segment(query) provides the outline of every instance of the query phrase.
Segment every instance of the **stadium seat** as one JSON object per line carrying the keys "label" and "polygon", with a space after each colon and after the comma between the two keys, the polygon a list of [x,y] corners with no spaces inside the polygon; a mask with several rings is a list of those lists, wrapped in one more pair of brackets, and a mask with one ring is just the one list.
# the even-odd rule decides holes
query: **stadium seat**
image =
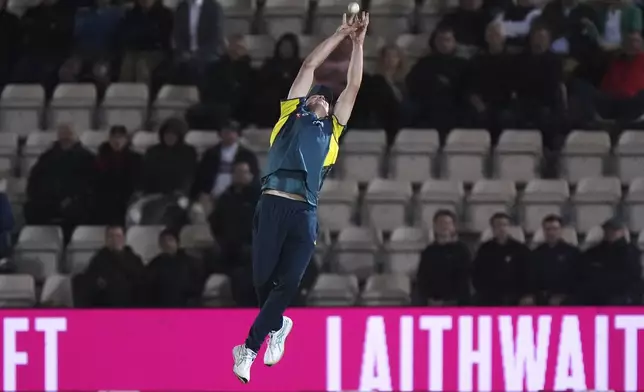
{"label": "stadium seat", "polygon": [[432,177],[433,169],[433,163],[439,148],[439,137],[437,131],[428,129],[418,130],[404,129],[398,133],[390,155],[391,166],[394,177],[398,180],[417,182],[422,182]]}
{"label": "stadium seat", "polygon": [[602,223],[606,220],[614,216],[617,206],[622,196],[620,180],[616,177],[599,177],[597,178],[584,178],[580,179],[573,197],[573,203],[575,215],[576,228],[578,232],[585,233],[594,226]]}
{"label": "stadium seat", "polygon": [[642,251],[644,251],[644,231],[640,232],[637,240],[637,244],[638,248]]}
{"label": "stadium seat", "polygon": [[458,215],[462,206],[464,194],[464,187],[462,182],[456,181],[431,179],[424,182],[421,188],[418,198],[421,210],[420,212],[421,222],[415,222],[416,225],[431,227],[434,215],[438,210],[445,209],[449,210]]}
{"label": "stadium seat", "polygon": [[13,172],[13,167],[12,160],[9,158],[4,157],[0,157],[0,178],[6,178],[12,176]]}
{"label": "stadium seat", "polygon": [[299,33],[303,31],[305,17],[308,9],[308,2],[299,0],[267,0],[265,6],[264,14],[268,25],[268,30],[273,37],[279,37],[286,33]]}
{"label": "stadium seat", "polygon": [[359,292],[359,282],[355,275],[342,275],[323,273],[318,278],[308,297],[307,302],[308,306],[351,306],[355,305]]}
{"label": "stadium seat", "polygon": [[[604,234],[603,228],[599,224],[589,229],[586,235],[583,243],[581,247],[582,251],[586,250],[593,246],[598,244],[603,240]],[[626,230],[625,237],[626,241],[630,243],[630,233]]]}
{"label": "stadium seat", "polygon": [[216,307],[229,306],[233,304],[231,283],[230,279],[227,275],[219,274],[214,274],[209,276],[205,284],[202,297],[203,305],[207,307]]}
{"label": "stadium seat", "polygon": [[568,183],[564,180],[549,180],[535,179],[528,182],[521,201],[523,216],[522,222],[524,230],[529,233],[533,233],[541,227],[542,220],[546,215],[553,214],[560,216],[562,215],[562,207],[568,201],[570,194]]}
{"label": "stadium seat", "polygon": [[32,307],[36,305],[36,290],[33,276],[21,274],[11,274],[9,275],[0,275],[0,308],[17,308]]}
{"label": "stadium seat", "polygon": [[390,39],[395,38],[402,33],[409,31],[409,17],[414,7],[414,0],[372,0],[370,6],[370,28],[380,36]]}
{"label": "stadium seat", "polygon": [[365,306],[401,306],[409,304],[411,299],[411,284],[410,279],[407,275],[399,274],[379,274],[370,276],[367,280],[364,291],[361,296],[361,304]]}
{"label": "stadium seat", "polygon": [[193,86],[164,85],[160,90],[156,99],[153,105],[154,111],[154,119],[161,122],[170,117],[179,116],[183,117],[185,111],[191,106],[199,102],[199,92],[197,88]]}
{"label": "stadium seat", "polygon": [[381,233],[362,227],[347,227],[340,232],[338,240],[335,247],[335,268],[339,273],[356,275],[361,280],[365,279],[370,275],[374,273],[377,267],[377,259],[379,248],[382,242]]}
{"label": "stadium seat", "polygon": [[514,204],[516,197],[516,190],[515,185],[512,181],[502,180],[480,180],[475,183],[468,200],[468,218],[469,228],[476,232],[480,232],[489,227],[489,220],[492,215],[498,212],[503,212],[510,213],[510,209]]}
{"label": "stadium seat", "polygon": [[17,133],[6,131],[8,132],[0,132],[0,157],[8,158],[12,160],[16,158],[18,150],[18,140],[19,138]]}
{"label": "stadium seat", "polygon": [[182,0],[163,0],[162,2],[164,6],[174,11]]}
{"label": "stadium seat", "polygon": [[105,236],[106,226],[78,226],[74,231],[71,239],[66,251],[66,264],[67,270],[73,275],[83,272],[87,267],[91,259],[99,249],[105,246]]}
{"label": "stadium seat", "polygon": [[147,120],[147,111],[149,96],[148,87],[142,83],[114,83],[107,88],[104,99],[101,105],[101,128],[105,128],[111,125],[124,125],[130,132],[141,129]]}
{"label": "stadium seat", "polygon": [[628,193],[626,196],[625,203],[626,211],[628,212],[627,216],[629,217],[629,229],[634,232],[640,232],[644,231],[644,177],[636,177],[630,183]]}
{"label": "stadium seat", "polygon": [[410,59],[415,59],[420,58],[426,55],[430,51],[429,42],[430,36],[426,34],[421,34],[417,35],[411,34],[401,34],[396,40],[396,45],[404,51]]}
{"label": "stadium seat", "polygon": [[326,179],[320,193],[318,209],[318,215],[321,226],[333,231],[338,231],[350,224],[359,192],[358,185],[355,181],[343,181],[331,179]]}
{"label": "stadium seat", "polygon": [[101,144],[107,141],[109,137],[109,132],[105,131],[87,130],[82,133],[79,138],[80,142],[87,148],[97,154],[99,148]]}
{"label": "stadium seat", "polygon": [[33,84],[24,85],[10,84],[3,89],[0,101],[0,131],[5,132],[12,132],[25,137],[29,131],[41,129],[41,120],[45,105],[45,92],[42,86]]}
{"label": "stadium seat", "polygon": [[22,227],[24,224],[24,213],[23,209],[26,199],[26,192],[27,178],[13,178],[4,178],[6,185],[6,192],[10,201],[16,227]]}
{"label": "stadium seat", "polygon": [[200,250],[212,248],[214,245],[214,240],[211,234],[210,227],[207,225],[196,225],[188,225],[183,227],[180,233],[180,240],[181,246],[187,249]]}
{"label": "stadium seat", "polygon": [[588,177],[597,177],[602,175],[604,170],[604,162],[610,151],[610,137],[607,132],[599,131],[573,131],[567,137],[562,153],[562,162],[563,176],[569,183],[576,184],[581,178]]}
{"label": "stadium seat", "polygon": [[536,130],[506,130],[501,135],[495,151],[494,160],[495,177],[518,182],[527,182],[532,179],[538,177],[539,166],[542,153],[542,137],[540,131]]}
{"label": "stadium seat", "polygon": [[71,308],[74,306],[72,286],[72,282],[69,276],[58,274],[50,276],[45,280],[40,297],[40,307],[65,308]]}
{"label": "stadium seat", "polygon": [[414,278],[417,271],[420,258],[420,254],[433,239],[432,233],[421,228],[409,227],[399,227],[392,232],[390,239],[385,245],[386,260],[385,271],[395,274],[402,274]]}
{"label": "stadium seat", "polygon": [[[511,226],[509,229],[509,233],[511,237],[520,242],[525,244],[525,235],[523,229],[519,226]],[[479,241],[479,244],[493,239],[493,233],[491,228],[487,227],[481,234]]]}
{"label": "stadium seat", "polygon": [[56,132],[45,132],[38,131],[29,133],[23,151],[23,158],[21,164],[22,169],[21,170],[23,176],[27,175],[35,164],[38,158],[43,152],[51,147],[53,143],[57,140],[57,136]]}
{"label": "stadium seat", "polygon": [[315,250],[316,260],[320,266],[323,264],[327,251],[331,245],[331,238],[330,233],[328,229],[318,224],[318,234],[315,246]]}
{"label": "stadium seat", "polygon": [[[564,241],[574,246],[578,246],[578,236],[576,230],[572,227],[567,226],[562,228],[562,237]],[[543,230],[541,227],[534,233],[531,244],[532,244],[533,249],[545,242],[545,239]]]}
{"label": "stadium seat", "polygon": [[300,34],[298,36],[298,40],[300,47],[300,54],[306,54],[311,53],[318,44],[322,41],[324,37],[316,36],[312,36]]}
{"label": "stadium seat", "polygon": [[272,129],[257,129],[251,128],[243,131],[242,143],[252,150],[257,156],[260,167],[264,167],[266,162],[267,157],[270,146],[270,140]]}
{"label": "stadium seat", "polygon": [[59,270],[59,261],[63,248],[63,236],[61,228],[57,226],[24,226],[20,232],[14,255],[15,264],[17,272],[32,275],[36,281],[40,282],[44,281],[47,277],[57,273]]}
{"label": "stadium seat", "polygon": [[412,196],[412,188],[410,183],[405,181],[398,181],[376,178],[369,183],[365,197],[365,204],[368,220],[372,227],[382,230],[392,230],[398,227],[406,225],[406,211]]}
{"label": "stadium seat", "polygon": [[53,97],[49,106],[49,125],[53,128],[62,123],[68,123],[72,125],[76,131],[90,129],[94,129],[94,115],[96,106],[97,94],[96,88],[93,84],[85,83],[78,84],[59,84],[54,91]]}
{"label": "stadium seat", "polygon": [[224,14],[226,17],[225,28],[225,32],[227,35],[240,34],[247,34],[250,29],[250,20],[252,13],[252,5],[256,0],[217,0],[222,6],[224,10]]}
{"label": "stadium seat", "polygon": [[159,143],[159,136],[156,132],[143,131],[139,131],[134,134],[132,141],[132,145],[133,149],[141,153],[145,153],[147,149],[156,144]]}
{"label": "stadium seat", "polygon": [[160,248],[158,242],[158,236],[164,228],[163,226],[132,226],[127,230],[126,237],[126,243],[131,247],[134,252],[140,256],[145,264],[149,263],[150,261],[160,253]]}
{"label": "stadium seat", "polygon": [[381,160],[386,143],[386,136],[384,130],[356,130],[346,134],[338,157],[344,178],[363,182],[367,182],[374,178],[379,177]]}
{"label": "stadium seat", "polygon": [[248,51],[249,55],[253,61],[253,64],[259,66],[268,58],[272,56],[274,52],[275,39],[269,35],[244,35],[244,41]]}
{"label": "stadium seat", "polygon": [[213,130],[209,131],[191,130],[186,134],[185,138],[185,142],[190,145],[196,148],[199,154],[203,154],[206,150],[216,145],[221,141],[217,132]]}
{"label": "stadium seat", "polygon": [[473,182],[485,177],[485,160],[488,154],[491,143],[491,139],[489,134],[486,130],[480,129],[473,130],[457,129],[451,132],[448,136],[444,150],[444,159],[443,176],[448,179],[469,182]]}
{"label": "stadium seat", "polygon": [[642,167],[644,167],[644,132],[637,130],[625,130],[620,136],[615,151],[618,175],[622,183],[629,183],[634,179],[642,175]]}
{"label": "stadium seat", "polygon": [[328,36],[336,31],[342,19],[342,15],[347,12],[347,2],[344,0],[318,0],[315,18],[315,30],[319,35]]}

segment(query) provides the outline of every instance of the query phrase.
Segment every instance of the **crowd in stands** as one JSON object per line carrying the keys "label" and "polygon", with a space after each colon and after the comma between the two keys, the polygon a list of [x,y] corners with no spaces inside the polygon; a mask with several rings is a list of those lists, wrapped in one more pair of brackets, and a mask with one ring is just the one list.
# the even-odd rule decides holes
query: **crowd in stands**
{"label": "crowd in stands", "polygon": [[[255,153],[240,141],[245,127],[272,128],[279,113],[279,100],[285,97],[304,57],[296,31],[279,37],[273,54],[258,67],[250,57],[243,35],[226,36],[224,8],[215,0],[182,0],[173,11],[160,0],[113,1],[107,0],[42,0],[19,17],[7,10],[7,0],[0,0],[0,86],[12,83],[39,83],[51,94],[58,83],[93,82],[101,95],[111,82],[146,82],[153,96],[163,84],[198,86],[201,101],[186,112],[184,118],[167,118],[143,126],[158,133],[159,141],[141,155],[131,147],[129,137],[134,130],[112,123],[108,139],[95,154],[80,143],[73,124],[57,124],[58,140],[38,158],[28,177],[25,217],[28,225],[60,225],[68,242],[77,225],[106,225],[105,245],[92,259],[87,269],[74,278],[75,304],[82,307],[198,306],[207,278],[216,272],[232,278],[235,302],[242,307],[255,305],[250,258],[254,206],[260,195],[261,168]],[[445,12],[428,36],[426,54],[411,65],[405,49],[391,43],[379,48],[376,64],[365,77],[349,127],[356,133],[361,129],[385,129],[390,146],[401,128],[434,128],[444,142],[449,131],[456,128],[487,128],[495,144],[503,129],[540,129],[547,152],[557,152],[569,130],[603,127],[615,132],[636,128],[644,110],[644,58],[642,8],[629,0],[554,0],[542,5],[533,0],[460,0],[456,9]],[[616,218],[603,223],[604,241],[582,252],[562,239],[562,219],[554,214],[543,219],[546,242],[532,250],[509,235],[510,216],[498,212],[489,220],[494,237],[476,249],[458,240],[458,219],[451,211],[440,210],[426,226],[433,227],[434,241],[421,253],[412,303],[434,305],[621,305],[641,303],[643,290],[639,248],[626,240],[626,226]],[[125,244],[124,229],[133,201],[158,196],[161,217],[152,219],[169,227],[158,236],[162,253],[147,264]],[[206,216],[217,248],[196,256],[182,249],[178,233],[194,209]],[[347,40],[317,71],[315,79],[339,92],[344,88],[351,44]],[[190,129],[218,130],[221,142],[201,154],[184,140]],[[303,305],[320,269],[320,264],[311,261],[297,302]],[[410,19],[410,33],[421,33],[423,0],[418,0]],[[0,198],[0,225],[12,226],[10,215]],[[265,1],[259,0],[255,32],[262,33],[261,9]]]}

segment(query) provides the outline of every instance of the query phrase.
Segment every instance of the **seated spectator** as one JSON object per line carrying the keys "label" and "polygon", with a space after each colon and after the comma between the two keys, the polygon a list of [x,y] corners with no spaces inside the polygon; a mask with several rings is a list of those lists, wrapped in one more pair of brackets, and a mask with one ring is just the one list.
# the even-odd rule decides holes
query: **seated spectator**
{"label": "seated spectator", "polygon": [[573,57],[579,59],[584,58],[588,55],[589,51],[594,51],[595,45],[592,39],[587,33],[588,20],[594,24],[598,24],[598,18],[597,14],[593,8],[585,2],[578,0],[554,0],[547,3],[540,18],[540,22],[546,25],[551,32],[552,45],[552,49],[555,53],[564,54],[569,54]]}
{"label": "seated spectator", "polygon": [[204,288],[205,278],[198,260],[189,255],[180,247],[179,238],[175,233],[169,230],[163,230],[159,236],[159,243],[162,253],[155,257],[146,268],[148,283],[149,305],[156,307],[165,307],[178,308],[199,306]]}
{"label": "seated spectator", "polygon": [[11,75],[14,63],[17,61],[21,51],[22,27],[20,19],[15,15],[7,10],[7,4],[8,0],[0,0],[0,84],[0,88],[7,83]]}
{"label": "seated spectator", "polygon": [[489,14],[482,8],[483,4],[483,0],[459,0],[458,8],[455,11],[444,16],[439,23],[434,35],[445,30],[451,30],[457,43],[465,47],[467,52],[472,52],[479,48],[484,46],[484,33],[487,25],[491,19]]}
{"label": "seated spectator", "polygon": [[122,126],[113,126],[110,130],[109,140],[100,145],[96,161],[97,171],[97,184],[96,188],[97,210],[96,216],[98,223],[105,224],[120,222],[124,221],[127,206],[134,192],[141,168],[141,155],[131,149],[126,128]]}
{"label": "seated spectator", "polygon": [[149,83],[153,73],[170,53],[173,22],[174,17],[171,10],[164,6],[162,0],[137,0],[133,8],[127,11],[120,27],[120,45],[125,50],[120,72],[120,81],[125,82],[134,82]]}
{"label": "seated spectator", "polygon": [[[267,127],[272,127],[279,117],[279,107],[278,102],[287,96],[292,83],[297,75],[302,64],[299,43],[296,35],[291,33],[282,35],[276,44],[273,56],[265,61],[258,73],[258,85],[263,86],[260,90],[255,92],[256,100],[254,105],[255,117],[255,122],[258,126]],[[275,101],[275,104],[268,104]]]}
{"label": "seated spectator", "polygon": [[605,306],[610,305],[617,306],[621,305],[636,304],[641,302],[642,268],[640,262],[640,250],[634,245],[629,243],[626,238],[626,228],[620,220],[614,218],[607,221],[602,225],[604,232],[604,237],[603,241],[587,250],[581,256],[578,268],[577,285],[577,300],[582,305]]}
{"label": "seated spectator", "polygon": [[520,300],[522,304],[531,304],[530,298],[522,298],[529,293],[528,279],[530,252],[527,246],[513,238],[509,235],[510,217],[504,213],[496,213],[489,219],[493,234],[493,238],[480,246],[476,254],[473,265],[473,285],[476,292],[477,301],[480,305],[489,306],[509,306],[518,304]]}
{"label": "seated spectator", "polygon": [[40,4],[35,7],[28,9],[22,18],[24,33],[22,47],[22,57],[14,68],[13,80],[17,82],[34,83],[44,84],[50,91],[55,84],[60,66],[69,55],[73,43],[74,13],[60,0],[42,0]]}
{"label": "seated spectator", "polygon": [[527,38],[531,30],[532,24],[541,14],[541,9],[537,7],[536,0],[518,0],[515,5],[514,3],[497,18],[502,24],[502,28],[507,39],[507,44],[510,48],[518,51],[527,45]]}
{"label": "seated spectator", "polygon": [[638,119],[644,112],[644,53],[642,49],[642,35],[638,31],[624,36],[622,53],[611,62],[598,90],[588,83],[580,80],[575,81],[571,87],[571,105],[577,106],[581,123],[589,123],[593,121],[599,116],[604,119],[613,119],[622,124],[629,124]]}
{"label": "seated spectator", "polygon": [[436,51],[420,59],[412,68],[406,79],[406,83],[413,106],[414,124],[423,127],[437,128],[443,141],[448,133],[457,123],[461,109],[463,86],[467,65],[467,61],[455,55],[457,43],[452,29],[447,27],[437,28],[434,37],[434,46]]}
{"label": "seated spectator", "polygon": [[547,215],[542,222],[542,227],[544,234],[545,242],[532,251],[531,281],[533,281],[532,288],[535,297],[530,300],[540,305],[555,305],[570,304],[574,293],[575,270],[580,253],[578,248],[564,241],[562,237],[562,219],[556,215]]}
{"label": "seated spectator", "polygon": [[213,235],[220,247],[222,258],[225,264],[219,273],[228,273],[233,269],[244,266],[250,265],[250,248],[252,241],[253,224],[255,208],[261,192],[258,182],[254,177],[249,164],[243,161],[237,161],[234,165],[232,183],[219,199],[212,214],[209,218],[210,227]]}
{"label": "seated spectator", "polygon": [[336,98],[340,95],[345,88],[347,83],[347,74],[349,66],[352,49],[352,44],[350,39],[346,37],[327,58],[315,71],[315,77],[316,83],[326,86],[332,89],[333,93]]}
{"label": "seated spectator", "polygon": [[224,16],[222,6],[216,0],[182,0],[175,11],[173,36],[175,55],[175,77],[183,79],[174,81],[189,84],[200,84],[208,64],[215,62],[223,53],[225,37],[224,32]]}
{"label": "seated spectator", "polygon": [[125,238],[124,229],[119,226],[108,226],[106,230],[105,246],[92,257],[86,270],[73,279],[75,307],[110,308],[126,308],[143,306],[145,297],[145,267],[140,257],[133,252],[131,248],[125,245]]}
{"label": "seated spectator", "polygon": [[74,55],[66,61],[60,69],[59,80],[64,83],[87,82],[95,82],[101,91],[111,82],[111,68],[117,46],[117,34],[122,15],[122,8],[110,5],[110,0],[95,0],[94,7],[81,9],[76,12],[74,34]]}
{"label": "seated spectator", "polygon": [[233,181],[233,167],[235,163],[242,162],[247,163],[253,177],[259,179],[259,166],[256,154],[240,143],[239,139],[240,135],[240,131],[239,124],[232,122],[221,129],[219,133],[221,138],[221,142],[205,151],[197,168],[192,195],[205,204],[210,204],[211,200],[220,197],[229,187]]}
{"label": "seated spectator", "polygon": [[511,127],[512,118],[510,110],[514,88],[511,76],[515,66],[515,57],[507,52],[505,46],[505,40],[502,23],[494,22],[486,28],[486,38],[487,48],[478,54],[471,60],[468,75],[468,96],[473,114],[473,126],[487,128],[491,134],[494,145],[503,129]]}
{"label": "seated spectator", "polygon": [[183,120],[176,118],[170,118],[163,123],[159,131],[159,143],[149,148],[143,156],[141,189],[144,194],[180,194],[185,196],[190,194],[195,171],[197,167],[197,153],[194,147],[186,144],[184,139],[187,132],[187,125]]}
{"label": "seated spectator", "polygon": [[455,214],[448,210],[439,210],[433,217],[434,242],[425,248],[421,255],[416,280],[418,294],[423,304],[432,306],[459,305],[465,305],[469,303],[470,294],[471,262],[471,253],[465,244],[458,240],[455,222],[456,218]]}
{"label": "seated spectator", "polygon": [[[15,220],[10,201],[6,193],[1,191],[0,196],[0,259],[8,257],[11,252],[11,237],[15,229]],[[2,266],[0,266],[0,273],[4,272]]]}
{"label": "seated spectator", "polygon": [[27,201],[25,207],[25,217],[29,225],[41,225],[60,224],[67,234],[71,234],[71,229],[76,225],[90,222],[91,200],[95,177],[94,154],[88,150],[78,141],[76,134],[69,124],[61,124],[58,129],[58,139],[49,149],[42,153],[29,173],[27,188]]}
{"label": "seated spectator", "polygon": [[642,19],[642,10],[638,7],[628,0],[605,0],[597,5],[597,25],[594,21],[587,19],[581,20],[588,27],[588,32],[599,44],[602,49],[608,51],[618,50],[621,46],[622,41],[624,36],[634,32],[641,32],[643,28]]}

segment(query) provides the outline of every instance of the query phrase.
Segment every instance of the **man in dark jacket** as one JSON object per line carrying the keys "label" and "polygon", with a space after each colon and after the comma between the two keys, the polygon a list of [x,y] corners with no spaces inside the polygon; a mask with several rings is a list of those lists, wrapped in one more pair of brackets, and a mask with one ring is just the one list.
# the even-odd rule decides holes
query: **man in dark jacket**
{"label": "man in dark jacket", "polygon": [[513,238],[509,235],[510,217],[504,213],[496,213],[489,219],[493,234],[493,238],[480,246],[474,260],[473,283],[479,304],[489,306],[501,306],[516,305],[523,296],[529,293],[527,284],[528,280],[528,268],[530,260],[530,252],[527,246]]}
{"label": "man in dark jacket", "polygon": [[424,249],[420,257],[420,262],[416,278],[417,290],[423,303],[431,305],[464,305],[469,302],[470,292],[470,277],[471,255],[466,245],[458,240],[455,225],[456,217],[454,213],[448,210],[438,210],[433,218],[433,226],[435,241]]}
{"label": "man in dark jacket", "polygon": [[172,230],[163,230],[159,236],[159,243],[162,253],[155,257],[147,267],[149,287],[148,292],[150,305],[157,307],[187,307],[199,305],[204,288],[205,278],[198,260],[187,254],[180,246],[178,237]]}
{"label": "man in dark jacket", "polygon": [[532,251],[530,280],[533,282],[531,286],[534,293],[534,300],[539,305],[559,305],[569,303],[573,293],[575,277],[575,269],[580,253],[578,248],[564,241],[562,237],[562,218],[556,215],[547,215],[542,222],[542,227],[544,232],[545,242]]}
{"label": "man in dark jacket", "polygon": [[0,0],[0,60],[0,86],[2,86],[9,80],[13,67],[19,56],[21,48],[21,38],[23,31],[20,19],[15,15],[6,9],[8,0]]}
{"label": "man in dark jacket", "polygon": [[159,143],[147,150],[143,158],[142,181],[142,190],[144,194],[170,194],[177,193],[189,196],[195,172],[197,166],[197,153],[194,147],[186,144],[184,138],[187,131],[187,125],[183,120],[176,118],[170,118],[163,123],[159,131]]}
{"label": "man in dark jacket", "polygon": [[134,151],[130,147],[126,128],[122,126],[113,126],[110,131],[109,140],[100,145],[96,162],[97,170],[97,182],[96,186],[97,208],[96,216],[98,223],[108,224],[124,221],[127,205],[134,192],[136,183],[141,169],[141,155]]}
{"label": "man in dark jacket", "polygon": [[125,245],[125,237],[123,228],[119,226],[109,226],[106,230],[106,245],[94,255],[85,271],[73,279],[75,304],[79,307],[126,308],[144,305],[145,269],[141,258]]}
{"label": "man in dark jacket", "polygon": [[640,250],[634,245],[629,243],[626,238],[626,230],[624,224],[619,219],[610,219],[603,224],[604,236],[603,241],[584,252],[581,256],[577,272],[577,293],[579,304],[596,306],[615,305],[626,305],[641,302],[642,274],[642,268],[640,262]]}

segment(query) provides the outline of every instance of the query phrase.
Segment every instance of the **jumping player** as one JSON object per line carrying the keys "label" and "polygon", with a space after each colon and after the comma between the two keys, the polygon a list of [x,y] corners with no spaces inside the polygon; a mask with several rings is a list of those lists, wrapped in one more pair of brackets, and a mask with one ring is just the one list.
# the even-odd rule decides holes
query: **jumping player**
{"label": "jumping player", "polygon": [[[263,362],[268,366],[276,365],[283,357],[285,341],[293,326],[293,320],[282,315],[298,291],[300,281],[313,254],[318,233],[317,206],[319,192],[325,177],[337,160],[340,138],[350,117],[361,83],[363,71],[363,44],[369,20],[368,13],[349,19],[344,14],[342,24],[334,34],[317,46],[305,60],[289,92],[287,99],[281,102],[281,114],[271,134],[267,165],[262,180],[262,195],[256,208],[253,232],[253,282],[259,301],[260,311],[249,331],[245,344],[233,348],[234,365],[233,371],[242,383],[249,383],[251,366],[265,338],[270,337]],[[315,70],[343,40],[352,39],[353,46],[347,78],[347,86],[332,109],[333,93],[327,86],[313,85]]]}

